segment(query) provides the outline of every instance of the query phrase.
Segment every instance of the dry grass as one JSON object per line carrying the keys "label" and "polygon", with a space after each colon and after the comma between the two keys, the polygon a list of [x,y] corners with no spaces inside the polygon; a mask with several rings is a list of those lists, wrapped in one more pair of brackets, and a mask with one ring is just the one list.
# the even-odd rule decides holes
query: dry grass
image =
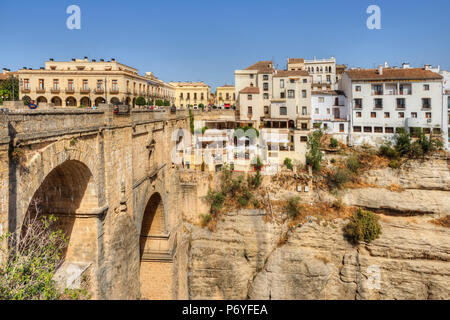
{"label": "dry grass", "polygon": [[400,186],[396,184],[393,184],[388,187],[386,188],[390,191],[397,192],[403,192],[405,189]]}
{"label": "dry grass", "polygon": [[447,215],[447,216],[440,218],[431,220],[430,222],[436,225],[442,226],[448,228],[450,228],[450,215]]}

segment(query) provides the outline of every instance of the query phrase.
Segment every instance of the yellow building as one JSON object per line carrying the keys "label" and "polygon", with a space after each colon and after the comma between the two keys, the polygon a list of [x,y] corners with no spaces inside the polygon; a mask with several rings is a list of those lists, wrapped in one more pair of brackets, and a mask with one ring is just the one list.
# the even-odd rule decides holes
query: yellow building
{"label": "yellow building", "polygon": [[222,85],[224,86],[217,87],[216,91],[215,100],[215,105],[220,108],[229,108],[233,106],[235,106],[236,101],[236,97],[235,88],[233,85]]}
{"label": "yellow building", "polygon": [[24,68],[18,71],[20,97],[23,101],[27,97],[37,103],[52,103],[56,106],[91,106],[106,102],[114,104],[121,103],[134,106],[137,98],[142,95],[147,100],[152,99],[168,100],[172,104],[175,99],[173,87],[159,80],[148,72],[145,76],[139,75],[138,70],[120,63],[113,59],[109,61],[88,60],[86,56],[84,59],[72,59],[72,61],[55,61],[51,59],[45,63],[45,67],[38,69]]}
{"label": "yellow building", "polygon": [[201,104],[207,107],[210,103],[210,86],[202,82],[170,82],[169,84],[174,88],[175,92],[175,106],[183,108],[191,106],[195,109]]}

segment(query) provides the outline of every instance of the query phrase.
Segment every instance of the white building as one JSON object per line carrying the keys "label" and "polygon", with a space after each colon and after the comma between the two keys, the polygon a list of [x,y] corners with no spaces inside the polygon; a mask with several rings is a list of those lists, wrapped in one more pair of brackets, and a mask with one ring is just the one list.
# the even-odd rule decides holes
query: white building
{"label": "white building", "polygon": [[349,122],[350,118],[349,108],[345,94],[341,91],[330,90],[326,91],[312,91],[311,102],[313,126],[322,128],[325,132],[332,135],[342,143],[348,143]]}
{"label": "white building", "polygon": [[377,69],[355,69],[347,70],[342,77],[341,86],[349,102],[350,110],[350,133],[349,140],[350,144],[361,144],[365,143],[376,145],[383,143],[384,139],[393,137],[398,128],[405,128],[411,132],[413,128],[418,127],[423,128],[425,132],[432,132],[438,134],[442,134],[447,125],[443,112],[442,102],[443,83],[442,76],[424,68],[411,68],[405,63],[402,68],[385,68],[381,66]]}

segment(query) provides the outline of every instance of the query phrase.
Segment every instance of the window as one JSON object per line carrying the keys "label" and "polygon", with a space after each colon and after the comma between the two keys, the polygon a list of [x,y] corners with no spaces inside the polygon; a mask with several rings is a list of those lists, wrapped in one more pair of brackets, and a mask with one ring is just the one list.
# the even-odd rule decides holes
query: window
{"label": "window", "polygon": [[339,132],[342,133],[344,132],[345,126],[342,122],[340,125],[339,123]]}
{"label": "window", "polygon": [[295,91],[293,90],[288,90],[288,98],[295,98]]}
{"label": "window", "polygon": [[411,114],[411,118],[417,118],[417,112],[412,112]]}
{"label": "window", "polygon": [[360,98],[356,99],[354,99],[354,102],[355,108],[362,108],[362,99]]}
{"label": "window", "polygon": [[263,80],[267,81],[269,77],[268,75],[263,75]]}
{"label": "window", "polygon": [[367,133],[371,133],[372,131],[372,127],[364,127],[364,132]]}
{"label": "window", "polygon": [[356,112],[356,118],[361,118],[362,117],[362,113],[360,112]]}
{"label": "window", "polygon": [[431,99],[429,98],[422,98],[422,108],[431,108]]}
{"label": "window", "polygon": [[[197,93],[194,93],[194,100],[197,100]],[[250,98],[249,100],[251,100]]]}
{"label": "window", "polygon": [[355,86],[355,91],[357,92],[361,92],[361,86]]}
{"label": "window", "polygon": [[430,87],[429,88],[429,84],[425,84],[423,85],[424,91],[429,91]]}
{"label": "window", "polygon": [[325,131],[326,130],[328,129],[328,124],[326,123],[325,122],[323,126]]}
{"label": "window", "polygon": [[302,108],[302,115],[307,115],[307,108],[308,107],[304,106]]}
{"label": "window", "polygon": [[301,130],[308,130],[308,128],[307,123],[301,123]]}
{"label": "window", "polygon": [[29,83],[29,79],[24,79],[23,82],[24,88],[25,90],[29,90],[30,88]]}
{"label": "window", "polygon": [[441,134],[441,129],[439,128],[433,128],[433,134]]}
{"label": "window", "polygon": [[425,115],[426,120],[427,119],[431,119],[432,117],[432,113],[430,112],[426,112]]}
{"label": "window", "polygon": [[[116,90],[118,90],[118,81],[116,80],[112,80],[112,90],[118,91]],[[182,98],[182,93],[181,96]]]}
{"label": "window", "polygon": [[55,90],[59,90],[59,81],[58,79],[54,79],[53,82],[53,89]]}
{"label": "window", "polygon": [[264,91],[268,91],[269,87],[268,89],[269,84],[267,83],[263,83],[263,89]]}
{"label": "window", "polygon": [[97,83],[97,88],[98,90],[102,90],[103,88],[103,81],[102,80],[98,80]]}
{"label": "window", "polygon": [[371,112],[371,118],[376,118],[376,112]]}
{"label": "window", "polygon": [[253,79],[254,78],[254,74],[250,74],[250,79]]}
{"label": "window", "polygon": [[423,128],[424,133],[426,134],[430,134],[431,132],[430,128]]}
{"label": "window", "polygon": [[354,126],[353,129],[354,132],[359,132],[360,134],[361,130],[361,126]]}
{"label": "window", "polygon": [[307,94],[306,90],[302,90],[302,98],[307,98]]}
{"label": "window", "polygon": [[201,100],[204,100],[204,93],[201,93]]}
{"label": "window", "polygon": [[315,108],[315,114],[319,114],[319,108]]}
{"label": "window", "polygon": [[268,106],[264,106],[264,113],[267,114],[269,113],[269,107]]}
{"label": "window", "polygon": [[379,98],[375,98],[377,99],[374,99],[374,107],[377,108],[382,108],[383,106],[383,99]]}
{"label": "window", "polygon": [[305,77],[303,80],[303,83],[307,83],[307,79]]}
{"label": "window", "polygon": [[308,140],[307,136],[301,136],[300,139],[301,142],[307,142]]}
{"label": "window", "polygon": [[384,118],[390,118],[390,112],[385,112],[384,114]]}
{"label": "window", "polygon": [[285,98],[285,93],[283,92],[280,93],[280,98],[283,99]]}
{"label": "window", "polygon": [[324,97],[319,97],[318,100],[319,103],[324,103]]}
{"label": "window", "polygon": [[44,83],[44,79],[39,79],[39,88],[40,90],[44,90],[45,86]]}
{"label": "window", "polygon": [[285,106],[281,106],[283,107],[280,107],[280,115],[287,115],[287,108]]}
{"label": "window", "polygon": [[280,79],[280,88],[284,88],[284,79]]}
{"label": "window", "polygon": [[394,128],[392,127],[386,127],[385,129],[385,133],[394,133]]}
{"label": "window", "polygon": [[82,84],[83,82],[83,90],[88,90],[88,80],[83,80]]}
{"label": "window", "polygon": [[247,98],[248,100],[252,100],[252,95],[250,94],[248,94]]}
{"label": "window", "polygon": [[383,127],[374,127],[374,132],[377,133],[383,133]]}
{"label": "window", "polygon": [[330,108],[327,108],[327,114],[330,114]]}
{"label": "window", "polygon": [[404,112],[399,112],[398,115],[399,118],[404,118]]}
{"label": "window", "polygon": [[398,98],[396,99],[397,103],[397,108],[404,109],[405,107],[405,98]]}
{"label": "window", "polygon": [[248,108],[248,114],[251,115],[252,115],[252,108],[250,105]]}
{"label": "window", "polygon": [[269,94],[268,93],[264,93],[263,96],[264,99],[269,99]]}
{"label": "window", "polygon": [[295,80],[294,79],[290,79],[290,83],[295,83]]}

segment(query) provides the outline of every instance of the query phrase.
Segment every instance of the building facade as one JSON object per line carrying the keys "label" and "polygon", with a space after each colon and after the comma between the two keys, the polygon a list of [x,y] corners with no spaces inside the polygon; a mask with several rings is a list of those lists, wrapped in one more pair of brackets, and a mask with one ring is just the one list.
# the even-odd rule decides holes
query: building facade
{"label": "building facade", "polygon": [[234,85],[222,85],[224,86],[217,87],[215,97],[215,104],[217,107],[226,109],[235,106],[236,102],[236,98],[235,87]]}
{"label": "building facade", "polygon": [[405,63],[402,68],[385,68],[381,66],[376,69],[352,69],[345,72],[342,78],[341,85],[350,107],[350,134],[349,138],[350,144],[362,144],[366,143],[376,145],[383,143],[386,138],[392,138],[399,128],[404,128],[413,133],[413,128],[422,128],[427,133],[432,132],[440,135],[446,125],[443,115],[442,99],[443,89],[442,76],[425,68],[411,68]]}
{"label": "building facade", "polygon": [[349,108],[345,94],[341,91],[331,90],[333,91],[313,91],[312,94],[311,102],[313,126],[317,128],[322,128],[327,133],[332,135],[343,143],[347,143],[348,137],[350,116],[349,112]]}
{"label": "building facade", "polygon": [[210,86],[202,82],[170,82],[169,84],[174,88],[175,92],[175,104],[177,107],[184,108],[191,107],[197,109],[200,104],[207,106],[211,104],[210,95]]}
{"label": "building facade", "polygon": [[152,97],[174,101],[174,90],[151,76],[142,76],[138,74],[138,70],[115,61],[93,60],[89,61],[86,56],[85,59],[72,59],[72,61],[64,61],[58,62],[51,59],[45,63],[45,67],[38,69],[32,69],[24,68],[18,71],[20,92],[20,99],[28,98],[38,103],[51,103],[58,107],[65,106],[91,106],[106,102],[114,104],[124,104],[134,106],[137,98],[142,95],[147,100]]}

